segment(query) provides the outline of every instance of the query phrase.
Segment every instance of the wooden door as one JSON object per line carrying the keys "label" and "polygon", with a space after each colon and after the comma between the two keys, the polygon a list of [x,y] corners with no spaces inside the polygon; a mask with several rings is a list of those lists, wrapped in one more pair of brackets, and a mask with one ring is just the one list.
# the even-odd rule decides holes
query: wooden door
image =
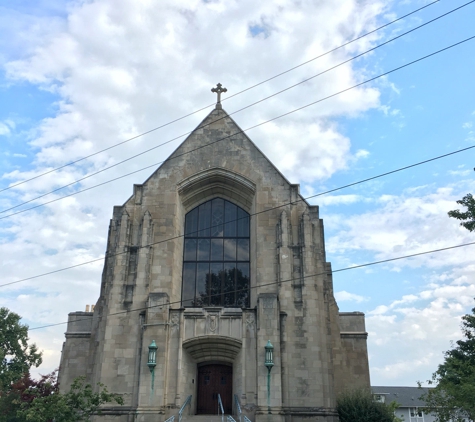
{"label": "wooden door", "polygon": [[227,415],[232,413],[232,366],[213,364],[199,367],[198,370],[198,389],[197,414],[218,414],[218,394],[220,394],[223,404],[224,411]]}

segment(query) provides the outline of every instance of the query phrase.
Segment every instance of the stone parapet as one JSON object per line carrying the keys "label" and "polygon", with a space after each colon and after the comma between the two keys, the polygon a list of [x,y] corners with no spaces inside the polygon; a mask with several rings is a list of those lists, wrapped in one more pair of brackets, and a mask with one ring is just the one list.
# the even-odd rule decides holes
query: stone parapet
{"label": "stone parapet", "polygon": [[339,312],[340,325],[341,333],[356,332],[366,332],[365,325],[365,314],[361,312]]}
{"label": "stone parapet", "polygon": [[76,312],[72,312],[68,314],[68,322],[67,326],[66,337],[71,336],[74,334],[82,334],[91,333],[93,317],[93,312],[84,312],[78,311]]}

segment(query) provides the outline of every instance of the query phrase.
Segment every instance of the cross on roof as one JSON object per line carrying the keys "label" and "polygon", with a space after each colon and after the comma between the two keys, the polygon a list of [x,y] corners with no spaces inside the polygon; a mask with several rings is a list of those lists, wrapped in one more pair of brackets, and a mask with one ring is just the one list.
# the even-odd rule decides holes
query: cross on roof
{"label": "cross on roof", "polygon": [[227,92],[227,89],[222,87],[222,83],[218,83],[216,88],[212,88],[211,91],[212,92],[217,93],[217,100],[216,109],[220,109],[222,108],[221,103],[221,93],[226,92]]}

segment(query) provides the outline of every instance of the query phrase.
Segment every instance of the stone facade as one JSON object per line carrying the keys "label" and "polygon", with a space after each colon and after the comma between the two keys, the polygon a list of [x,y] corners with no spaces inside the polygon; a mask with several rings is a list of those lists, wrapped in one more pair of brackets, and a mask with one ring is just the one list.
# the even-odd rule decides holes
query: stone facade
{"label": "stone facade", "polygon": [[[106,256],[99,298],[93,312],[74,312],[70,314],[60,367],[60,387],[66,390],[76,376],[85,375],[90,383],[103,382],[111,392],[121,393],[125,401],[125,406],[105,408],[100,421],[140,422],[163,421],[176,413],[188,396],[192,395],[190,415],[200,410],[199,369],[208,364],[226,365],[232,373],[232,392],[239,400],[244,414],[254,421],[307,421],[336,422],[338,418],[335,411],[336,397],[345,387],[370,386],[364,317],[361,313],[339,313],[333,294],[331,266],[325,256],[323,225],[317,206],[311,206],[299,195],[299,185],[290,184],[218,104],[198,127],[142,185],[135,185],[133,195],[121,206],[115,207],[110,225]],[[184,221],[188,212],[214,198],[223,198],[250,214],[250,273],[249,308],[219,306],[181,307],[184,249]],[[271,389],[268,397],[264,347],[269,339],[274,346],[274,366],[271,372]],[[148,346],[154,339],[158,347],[154,381],[147,365]]]}

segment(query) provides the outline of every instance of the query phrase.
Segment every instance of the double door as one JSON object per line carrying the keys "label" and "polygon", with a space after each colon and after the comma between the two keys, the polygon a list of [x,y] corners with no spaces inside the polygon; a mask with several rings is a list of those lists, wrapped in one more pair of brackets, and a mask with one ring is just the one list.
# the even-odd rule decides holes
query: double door
{"label": "double door", "polygon": [[211,364],[198,367],[198,383],[197,406],[197,414],[218,414],[218,394],[220,395],[223,405],[224,411],[227,415],[232,413],[232,367],[220,364]]}

